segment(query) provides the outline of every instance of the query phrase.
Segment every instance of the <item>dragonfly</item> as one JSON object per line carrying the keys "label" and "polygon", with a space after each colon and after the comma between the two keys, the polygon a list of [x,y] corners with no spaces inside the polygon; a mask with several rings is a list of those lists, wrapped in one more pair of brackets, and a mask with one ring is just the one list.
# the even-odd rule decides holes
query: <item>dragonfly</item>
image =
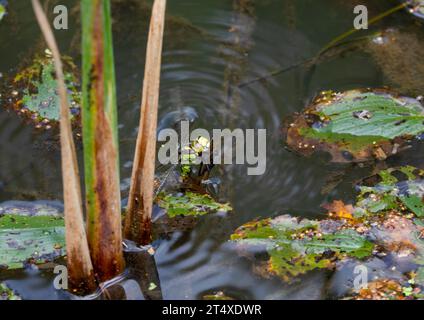
{"label": "dragonfly", "polygon": [[[210,173],[214,166],[210,160],[210,164],[201,163],[197,165],[198,161],[206,151],[212,156],[212,143],[207,139],[203,137],[199,137],[190,143],[190,145],[184,147],[179,152],[179,156],[180,164],[160,165],[156,168],[155,181],[155,189],[154,193],[155,199],[163,190],[182,189],[193,189],[200,192],[205,192],[205,188],[201,185],[209,182],[213,183],[215,181],[209,179]],[[182,164],[182,160],[186,161]]]}

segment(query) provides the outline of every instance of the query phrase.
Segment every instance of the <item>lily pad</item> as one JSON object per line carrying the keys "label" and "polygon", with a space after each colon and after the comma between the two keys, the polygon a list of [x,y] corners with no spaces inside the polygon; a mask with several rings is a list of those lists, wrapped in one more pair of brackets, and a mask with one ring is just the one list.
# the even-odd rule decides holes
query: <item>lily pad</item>
{"label": "lily pad", "polygon": [[[26,67],[16,74],[13,79],[9,80],[6,91],[4,95],[6,97],[3,102],[11,109],[31,120],[37,128],[44,128],[48,129],[57,124],[60,119],[60,100],[58,95],[53,62],[50,52],[46,50],[46,56],[36,56],[31,65]],[[77,68],[70,57],[64,56],[62,59],[64,63],[65,73],[65,82],[67,86],[69,95],[69,104],[71,107],[71,120],[75,122],[79,119],[80,113],[80,106],[81,96],[79,86],[79,81],[77,75]]]}
{"label": "lily pad", "polygon": [[295,116],[294,120],[287,126],[286,135],[287,143],[289,147],[303,155],[310,155],[317,151],[322,151],[330,153],[333,162],[362,162],[375,159],[382,160],[399,152],[408,143],[410,139],[418,136],[424,132],[424,108],[418,100],[410,98],[398,96],[386,90],[354,90],[338,93],[331,91],[322,92],[303,113]]}
{"label": "lily pad", "polygon": [[36,264],[49,262],[59,257],[64,255],[65,239],[64,218],[59,216],[49,214],[53,210],[46,210],[44,215],[40,211],[35,215],[31,215],[24,211],[21,213],[14,210],[7,211],[3,208],[0,214],[0,267],[6,269],[16,269],[21,268],[27,263],[31,263]]}
{"label": "lily pad", "polygon": [[211,213],[215,213],[221,211],[229,212],[233,209],[227,204],[223,204],[216,202],[213,198],[206,194],[199,194],[190,192],[186,192],[185,194],[170,195],[158,194],[157,201],[159,206],[167,211],[168,216],[172,218],[178,216],[200,216]]}

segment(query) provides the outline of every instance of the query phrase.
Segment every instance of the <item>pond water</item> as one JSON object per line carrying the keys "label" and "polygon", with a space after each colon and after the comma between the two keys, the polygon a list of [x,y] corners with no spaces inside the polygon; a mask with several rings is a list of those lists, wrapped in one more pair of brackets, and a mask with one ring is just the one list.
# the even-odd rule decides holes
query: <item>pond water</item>
{"label": "pond water", "polygon": [[[404,89],[403,83],[385,73],[381,64],[361,49],[331,57],[312,68],[302,65],[264,81],[258,81],[239,87],[243,83],[277,69],[288,68],[314,56],[332,39],[353,27],[353,7],[359,3],[368,5],[372,17],[396,5],[398,1],[292,0],[201,0],[168,0],[160,96],[160,119],[189,105],[199,114],[193,126],[211,130],[215,128],[267,128],[267,170],[263,176],[248,176],[245,166],[227,166],[216,169],[215,175],[221,179],[219,196],[233,205],[234,211],[226,217],[214,216],[204,218],[192,231],[175,233],[168,238],[156,242],[156,261],[164,299],[200,299],[203,295],[221,291],[236,298],[265,299],[320,299],[330,297],[329,286],[331,275],[320,272],[308,274],[300,283],[287,285],[276,279],[264,279],[253,273],[251,263],[237,255],[227,241],[236,227],[257,217],[263,218],[288,213],[295,216],[314,218],[324,214],[321,205],[335,198],[352,202],[355,196],[353,182],[371,173],[372,166],[337,165],[329,163],[326,156],[303,158],[285,149],[281,129],[284,121],[290,115],[301,110],[321,90],[345,90],[354,88],[387,86]],[[13,113],[0,109],[0,202],[8,200],[61,200],[60,153],[51,133],[38,133]],[[113,0],[114,34],[119,106],[121,175],[124,197],[128,191],[126,185],[130,174],[137,130],[150,5],[149,1]],[[0,23],[0,73],[12,73],[32,53],[44,50],[42,39],[30,6],[24,1],[10,1],[8,19]],[[19,271],[10,274],[0,273],[0,280],[8,279],[8,284],[28,299],[56,299],[60,297],[52,286],[52,275],[48,272]],[[79,61],[79,13],[75,1],[60,1],[68,6],[71,17],[69,30],[56,32],[62,51]],[[421,39],[424,35],[423,24],[402,10],[375,26],[374,31],[389,27],[402,30]],[[387,161],[389,165],[409,164],[418,166],[424,148],[421,144]],[[341,177],[343,181],[335,189],[327,186]],[[56,1],[46,1],[50,10]],[[372,30],[360,34],[371,34]],[[417,59],[424,59],[421,53]]]}

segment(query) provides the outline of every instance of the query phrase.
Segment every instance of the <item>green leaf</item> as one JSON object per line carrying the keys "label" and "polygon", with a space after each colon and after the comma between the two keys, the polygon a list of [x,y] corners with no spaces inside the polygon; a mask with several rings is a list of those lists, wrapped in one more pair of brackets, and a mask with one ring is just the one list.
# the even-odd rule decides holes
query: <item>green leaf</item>
{"label": "green leaf", "polygon": [[65,251],[65,240],[64,219],[60,217],[48,215],[36,215],[32,216],[23,214],[22,215],[15,212],[0,216],[0,264],[2,268],[13,269],[22,268],[25,262],[29,260],[34,263],[43,263],[64,255]]}
{"label": "green leaf", "polygon": [[180,215],[187,216],[199,216],[220,211],[224,211],[227,212],[233,209],[227,204],[223,204],[219,203],[212,199],[209,195],[203,194],[199,194],[188,192],[183,195],[179,196],[169,195],[158,195],[158,205],[167,211],[168,216],[172,218]]}
{"label": "green leaf", "polygon": [[400,198],[404,205],[413,212],[414,212],[417,217],[424,217],[424,203],[421,198],[415,195],[411,195],[409,196],[401,196]]}
{"label": "green leaf", "polygon": [[354,90],[341,93],[336,93],[331,91],[322,93],[313,102],[302,114],[295,118],[294,122],[289,127],[287,133],[287,142],[290,147],[301,153],[307,155],[319,150],[327,151],[332,155],[335,162],[365,161],[376,158],[382,160],[393,154],[397,153],[399,146],[406,142],[405,138],[416,136],[424,132],[424,109],[418,100],[405,97],[401,97],[387,91],[381,90],[370,91],[366,90]]}
{"label": "green leaf", "polygon": [[[368,214],[381,213],[385,211],[394,209],[401,212],[403,206],[412,211],[417,217],[424,217],[424,204],[422,200],[424,193],[424,171],[411,166],[404,166],[380,171],[377,175],[370,177],[364,180],[373,180],[373,186],[360,186],[360,193],[357,199],[357,207],[365,210]],[[399,180],[396,175],[397,172],[403,174],[404,178]]]}
{"label": "green leaf", "polygon": [[46,216],[23,216],[14,214],[12,215],[7,214],[0,217],[0,229],[4,230],[5,229],[26,229],[41,228],[64,227],[64,221],[62,217]]}
{"label": "green leaf", "polygon": [[306,219],[300,220],[286,215],[278,217],[274,219],[267,219],[248,223],[238,228],[230,238],[244,248],[255,247],[263,247],[268,254],[269,258],[266,271],[280,277],[285,281],[289,281],[293,278],[312,270],[317,269],[329,268],[333,265],[333,261],[329,252],[331,252],[334,258],[341,258],[345,255],[356,258],[362,259],[371,255],[374,247],[374,245],[363,237],[353,230],[343,230],[328,234],[323,234],[320,229],[318,221],[311,221]]}
{"label": "green leaf", "polygon": [[[19,71],[9,85],[15,89],[11,96],[5,101],[10,101],[9,107],[15,110],[18,114],[25,115],[33,121],[38,127],[46,127],[58,122],[60,118],[60,99],[57,90],[57,82],[55,76],[54,64],[50,53],[47,49],[45,56],[37,55],[33,60],[32,64]],[[80,113],[81,94],[79,88],[79,81],[77,77],[77,68],[70,57],[63,56],[65,84],[69,92],[68,101],[71,108],[71,120],[75,120]]]}
{"label": "green leaf", "polygon": [[[35,81],[33,84],[37,93],[31,94],[28,89],[25,89],[23,98],[22,100],[25,107],[33,113],[44,119],[59,121],[60,117],[60,104],[59,97],[56,90],[57,86],[55,78],[53,77],[54,67],[51,62],[43,67],[40,81]],[[69,98],[69,104],[73,103]]]}
{"label": "green leaf", "polygon": [[363,136],[370,136],[391,139],[405,135],[415,135],[424,132],[424,111],[419,101],[405,98],[400,98],[387,94],[380,94],[369,92],[350,91],[345,93],[341,96],[337,96],[329,105],[318,105],[316,109],[317,113],[330,120],[320,128],[315,130],[320,133],[343,134],[347,134],[358,137]]}
{"label": "green leaf", "polygon": [[268,251],[270,258],[268,265],[268,272],[276,275],[285,281],[290,282],[294,278],[313,270],[318,269],[324,269],[328,268],[332,265],[331,260],[323,258],[317,254],[311,254],[305,255],[298,252],[289,245],[284,245],[277,249],[273,249]]}

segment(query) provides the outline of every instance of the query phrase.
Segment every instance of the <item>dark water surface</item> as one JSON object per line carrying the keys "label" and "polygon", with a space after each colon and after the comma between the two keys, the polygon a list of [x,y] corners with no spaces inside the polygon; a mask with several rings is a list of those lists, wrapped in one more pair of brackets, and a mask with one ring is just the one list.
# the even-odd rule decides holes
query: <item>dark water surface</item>
{"label": "dark water surface", "polygon": [[[238,256],[226,242],[236,227],[257,217],[268,217],[286,213],[304,217],[316,217],[323,213],[320,205],[333,199],[354,200],[353,182],[371,172],[371,167],[341,166],[328,163],[325,157],[302,158],[284,149],[281,131],[283,121],[294,112],[300,111],[317,92],[328,89],[341,90],[371,86],[401,87],[384,73],[379,63],[364,51],[358,50],[327,59],[312,69],[301,66],[269,79],[238,88],[240,84],[276,69],[289,67],[314,56],[333,38],[352,28],[353,7],[359,3],[367,4],[372,16],[395,6],[398,1],[295,0],[268,0],[246,1],[214,0],[169,0],[164,45],[160,101],[160,118],[190,105],[198,115],[195,126],[210,130],[214,128],[267,128],[267,170],[263,176],[248,176],[245,166],[227,166],[215,172],[221,178],[220,197],[230,202],[236,210],[226,218],[208,216],[191,232],[178,232],[158,243],[156,258],[164,299],[198,299],[205,294],[221,291],[238,298],[266,299],[318,299],[327,297],[328,273],[311,273],[298,284],[286,285],[277,279],[264,280],[253,273],[251,264]],[[61,199],[60,152],[47,133],[37,133],[16,115],[0,109],[0,200]],[[114,31],[120,126],[121,176],[124,195],[130,174],[138,123],[139,109],[149,14],[149,1],[113,1]],[[0,23],[0,73],[11,72],[33,53],[45,49],[28,1],[10,1],[10,16]],[[26,298],[59,298],[52,287],[50,273],[34,275],[27,271],[7,276],[13,278],[8,283]],[[75,1],[60,1],[67,4],[71,15],[70,30],[56,32],[62,51],[79,61],[79,15]],[[403,11],[383,20],[374,30],[390,27],[407,30],[421,39],[424,34],[423,24]],[[417,165],[424,148],[420,146],[389,160],[389,166],[407,163]],[[325,188],[338,175],[344,179],[335,189]],[[244,8],[235,3],[245,3]],[[6,277],[0,273],[0,280]]]}

